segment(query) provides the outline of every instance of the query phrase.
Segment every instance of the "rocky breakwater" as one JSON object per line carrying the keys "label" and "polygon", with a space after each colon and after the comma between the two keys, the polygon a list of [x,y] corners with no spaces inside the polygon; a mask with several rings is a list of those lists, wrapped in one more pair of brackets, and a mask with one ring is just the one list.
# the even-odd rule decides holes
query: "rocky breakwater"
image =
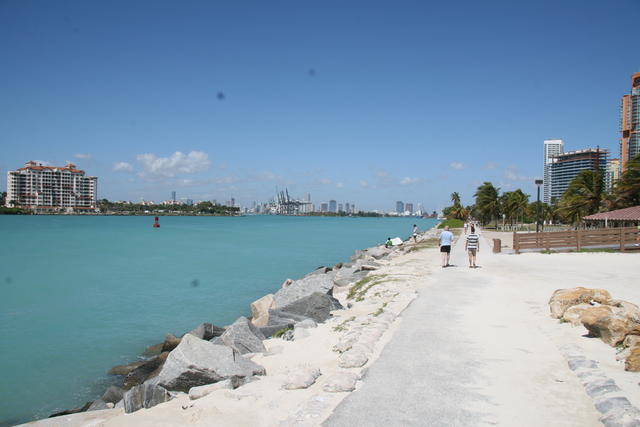
{"label": "rocky breakwater", "polygon": [[[322,390],[328,394],[353,390],[363,368],[373,355],[378,341],[399,313],[416,295],[412,287],[408,293],[402,294],[403,285],[394,283],[396,279],[378,271],[397,257],[416,249],[430,247],[424,243],[435,235],[435,230],[419,236],[418,242],[388,249],[380,246],[358,251],[346,262],[330,267],[321,267],[297,280],[287,279],[275,293],[267,295],[252,303],[250,317],[240,317],[230,325],[223,328],[206,322],[180,337],[167,334],[164,342],[147,348],[148,360],[115,367],[109,372],[123,379],[119,385],[110,387],[101,398],[80,408],[55,415],[63,415],[80,411],[115,408],[128,413],[174,400],[180,402],[198,400],[223,390],[227,393],[241,387],[261,387],[269,389],[271,382],[275,380],[281,390],[297,390],[309,388],[322,376]],[[318,327],[324,323],[329,325],[329,341],[318,348],[333,355],[335,369],[324,370],[304,363],[314,358],[302,356],[294,366],[288,366],[284,381],[282,377],[282,363],[274,363],[282,349],[276,342],[295,342],[303,340],[321,329],[326,333],[327,329]],[[111,418],[118,413],[106,411]],[[181,409],[193,407],[188,404]]]}
{"label": "rocky breakwater", "polygon": [[[607,290],[578,287],[570,289],[560,289],[555,291],[549,301],[551,316],[558,319],[562,322],[586,328],[589,337],[598,338],[608,345],[614,347],[618,350],[616,358],[620,362],[624,361],[624,370],[634,372],[640,372],[640,308],[631,302],[613,299]],[[593,398],[596,409],[603,414],[600,420],[607,426],[640,425],[640,410],[633,405],[613,379],[606,376],[598,367],[598,361],[587,359],[579,350],[570,348],[564,351],[570,367],[580,378],[588,395]]]}

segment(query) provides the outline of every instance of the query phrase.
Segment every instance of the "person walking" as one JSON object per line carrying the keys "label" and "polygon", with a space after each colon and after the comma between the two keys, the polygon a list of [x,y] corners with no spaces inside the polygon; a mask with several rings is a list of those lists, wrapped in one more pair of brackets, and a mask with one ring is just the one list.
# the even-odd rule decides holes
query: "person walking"
{"label": "person walking", "polygon": [[414,224],[413,227],[412,234],[414,241],[414,243],[417,243],[417,240],[418,228],[416,224]]}
{"label": "person walking", "polygon": [[476,256],[479,249],[479,235],[476,233],[474,225],[471,225],[470,228],[471,234],[467,235],[465,245],[465,249],[468,253],[469,261],[469,268],[477,268],[476,263]]}
{"label": "person walking", "polygon": [[440,251],[442,255],[442,267],[444,268],[449,266],[449,262],[452,242],[454,237],[452,232],[449,230],[449,226],[445,226],[444,230],[439,237]]}

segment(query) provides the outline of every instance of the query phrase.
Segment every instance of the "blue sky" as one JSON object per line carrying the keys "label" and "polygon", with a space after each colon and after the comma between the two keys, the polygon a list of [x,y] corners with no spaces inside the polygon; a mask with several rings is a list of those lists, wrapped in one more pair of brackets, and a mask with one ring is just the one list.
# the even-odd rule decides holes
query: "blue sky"
{"label": "blue sky", "polygon": [[316,204],[333,198],[366,209],[394,210],[396,200],[423,204],[430,211],[448,205],[450,192],[459,191],[465,203],[471,203],[475,188],[486,179],[505,190],[520,188],[535,197],[533,179],[541,176],[543,139],[562,138],[568,150],[599,146],[618,156],[619,99],[630,90],[630,74],[640,70],[640,58],[634,50],[640,1],[554,1],[358,2],[320,1],[228,2],[198,1],[113,1],[109,2],[2,0],[0,4],[0,171],[4,174],[31,159],[57,165],[69,160],[99,179],[99,198],[165,200],[176,190],[178,198],[227,200],[233,197],[244,205],[271,198],[278,186],[301,198],[308,191]]}

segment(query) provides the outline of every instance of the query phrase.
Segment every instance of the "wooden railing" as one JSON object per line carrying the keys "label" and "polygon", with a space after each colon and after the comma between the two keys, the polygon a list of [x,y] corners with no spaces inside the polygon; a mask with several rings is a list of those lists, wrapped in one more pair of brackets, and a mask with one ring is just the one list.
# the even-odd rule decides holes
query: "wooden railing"
{"label": "wooden railing", "polygon": [[521,250],[528,249],[544,249],[549,250],[553,248],[564,248],[580,250],[585,247],[602,246],[617,246],[621,252],[625,250],[626,245],[630,245],[640,243],[639,237],[640,231],[634,227],[618,228],[613,228],[582,230],[578,230],[559,232],[521,233],[514,232],[513,237],[513,246],[516,253],[520,253]]}

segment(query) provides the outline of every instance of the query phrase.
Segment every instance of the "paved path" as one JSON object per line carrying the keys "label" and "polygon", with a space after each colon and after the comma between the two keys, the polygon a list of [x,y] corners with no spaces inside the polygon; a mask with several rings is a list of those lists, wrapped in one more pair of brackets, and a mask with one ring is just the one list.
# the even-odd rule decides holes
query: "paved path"
{"label": "paved path", "polygon": [[[506,285],[496,278],[496,271],[509,255],[493,255],[487,241],[481,238],[481,250],[478,255],[478,269],[469,269],[463,241],[459,239],[452,251],[452,267],[441,269],[425,279],[425,285],[419,296],[402,315],[402,323],[378,359],[369,369],[360,387],[343,401],[324,425],[329,426],[450,426],[507,425],[529,426],[546,425],[578,426],[601,425],[597,421],[598,414],[552,342],[536,329],[527,333],[531,336],[515,333],[511,324],[522,317],[520,310],[527,310],[525,300],[522,308],[494,307]],[[531,316],[540,316],[544,319],[546,314],[531,312]]]}

